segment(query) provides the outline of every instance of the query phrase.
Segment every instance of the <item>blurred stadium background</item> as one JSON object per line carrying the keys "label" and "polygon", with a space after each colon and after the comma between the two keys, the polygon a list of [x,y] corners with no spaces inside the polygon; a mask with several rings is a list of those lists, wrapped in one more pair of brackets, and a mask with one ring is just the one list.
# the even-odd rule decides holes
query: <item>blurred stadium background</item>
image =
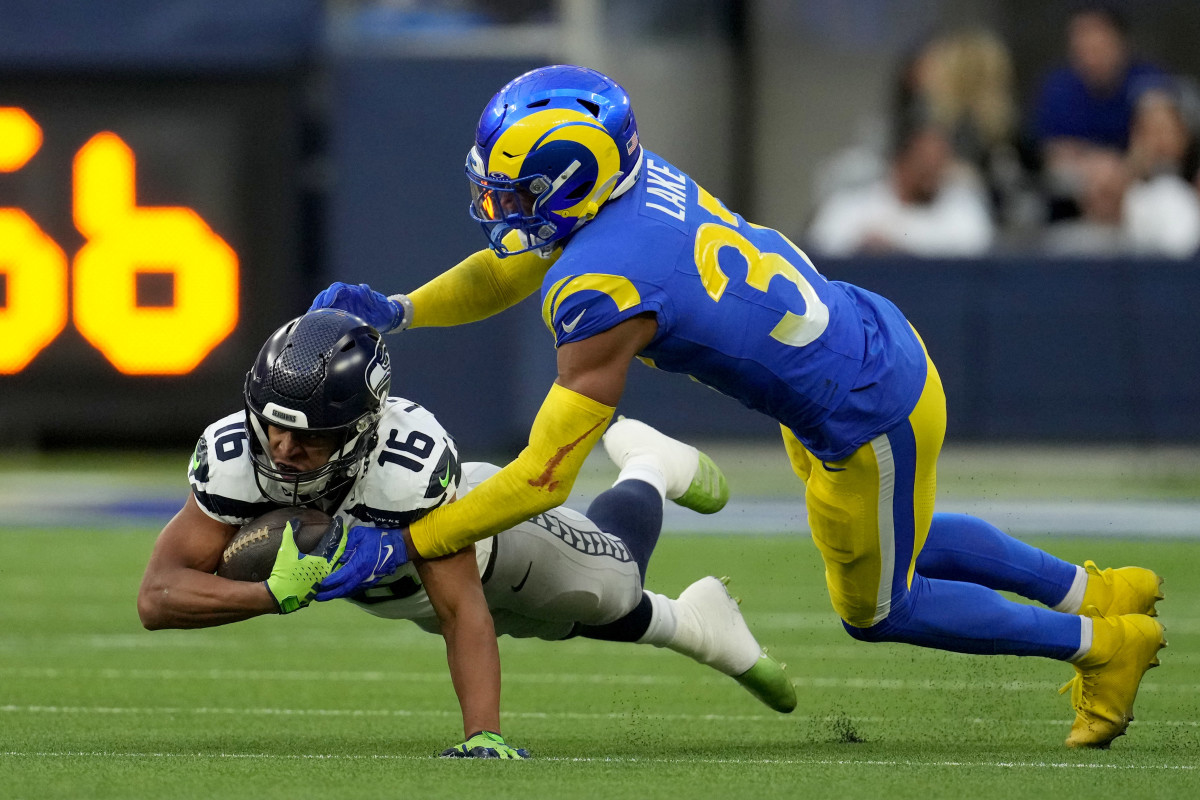
{"label": "blurred stadium background", "polygon": [[[216,796],[224,784],[270,797],[299,791],[289,758],[345,750],[347,760],[391,747],[359,729],[358,716],[377,699],[344,693],[357,677],[403,681],[402,668],[376,673],[393,649],[363,615],[329,607],[307,614],[329,655],[337,696],[302,691],[313,672],[289,672],[312,655],[273,618],[201,633],[148,634],[137,625],[133,595],[153,537],[185,497],[187,455],[205,424],[240,407],[243,375],[264,338],[334,278],[393,291],[411,289],[485,243],[469,217],[463,163],[480,109],[502,83],[537,64],[572,61],[608,72],[631,92],[643,139],[749,219],[779,228],[807,249],[808,229],[831,179],[865,149],[867,166],[883,154],[897,82],[918,46],[944,31],[985,30],[1010,52],[1019,169],[1036,205],[1042,177],[1020,134],[1041,77],[1064,57],[1064,26],[1074,3],[1055,0],[161,0],[0,0],[0,536],[11,556],[0,570],[0,705],[6,714],[0,764],[15,769],[14,796],[125,796],[135,771],[147,796]],[[1192,540],[1200,526],[1200,256],[1053,257],[1038,245],[1039,211],[998,220],[995,244],[972,258],[878,254],[816,259],[825,275],[861,284],[896,300],[921,332],[946,382],[951,423],[940,475],[940,508],[980,513],[1020,537],[1079,536],[1054,542],[1067,557],[1129,559],[1155,553],[1179,597],[1170,607],[1171,650],[1148,682],[1147,719],[1126,784],[1157,768],[1158,797],[1195,797],[1195,768],[1197,620],[1186,608],[1200,581]],[[839,776],[857,727],[901,750],[864,750],[843,796],[864,796],[879,764],[904,764],[896,796],[928,796],[930,775],[953,772],[972,782],[947,796],[1013,796],[1004,771],[1015,765],[1023,785],[1077,790],[1079,780],[1108,781],[1115,772],[1063,773],[1046,785],[1045,740],[1057,744],[1066,701],[1051,706],[1057,663],[1030,668],[1040,694],[1015,706],[1010,662],[989,660],[979,689],[977,668],[943,657],[848,647],[821,594],[819,557],[801,541],[792,560],[781,537],[665,538],[657,586],[674,591],[717,552],[721,569],[741,570],[749,617],[782,647],[806,691],[807,714],[784,739],[801,743],[803,770],[759,768],[760,753],[777,751],[775,721],[747,715],[731,729],[702,714],[745,714],[736,697],[710,706],[706,677],[678,666],[651,697],[642,690],[577,692],[564,675],[561,698],[515,678],[505,700],[565,769],[591,771],[597,797],[611,794],[607,766],[568,763],[589,746],[577,720],[589,719],[629,762],[661,749],[667,760],[708,759],[700,778],[740,796],[753,774],[783,781],[759,796],[797,796],[797,773]],[[514,455],[554,373],[551,344],[531,299],[524,308],[476,325],[392,336],[395,392],[427,405],[456,436],[466,459]],[[735,500],[709,527],[668,513],[667,528],[710,535],[804,533],[804,511],[772,424],[696,384],[636,367],[621,410],[704,446],[728,472]],[[1200,74],[1200,5],[1193,0],[1127,0],[1133,47],[1189,87]],[[452,706],[436,647],[407,630],[396,641],[419,650],[423,684],[399,695],[394,715],[444,714]],[[505,661],[528,673],[608,670],[591,649],[561,646],[550,663],[538,643],[506,642]],[[453,720],[437,718],[429,732],[405,723],[400,757],[423,759]],[[883,670],[910,675],[898,718],[867,685]],[[56,586],[57,560],[27,560],[32,533],[34,552],[69,551],[79,580]],[[612,467],[594,459],[577,485],[578,502],[606,487]],[[179,709],[225,703],[207,728]],[[210,785],[208,750],[235,776]],[[643,666],[640,652],[610,669],[640,679]],[[257,677],[229,689],[218,663]],[[937,688],[947,710],[913,717]],[[447,791],[435,766],[423,777],[432,796]],[[659,787],[641,796],[679,796],[674,774]],[[235,764],[237,755],[262,752],[280,762]],[[977,715],[970,742],[961,741],[962,713]],[[163,750],[171,757],[173,783],[159,784]],[[262,706],[248,725],[224,725],[228,719]],[[580,706],[575,717],[546,715],[552,709]],[[1005,734],[979,733],[999,718]],[[299,741],[295,723],[313,705]],[[980,791],[979,770],[998,776]]]}

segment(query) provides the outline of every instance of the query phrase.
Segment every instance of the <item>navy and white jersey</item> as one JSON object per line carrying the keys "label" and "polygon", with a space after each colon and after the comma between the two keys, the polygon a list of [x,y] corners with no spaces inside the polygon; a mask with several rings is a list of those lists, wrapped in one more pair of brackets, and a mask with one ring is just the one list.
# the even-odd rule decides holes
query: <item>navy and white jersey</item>
{"label": "navy and white jersey", "polygon": [[[475,545],[477,565],[498,635],[533,636],[554,640],[567,637],[574,623],[605,624],[629,612],[641,598],[641,580],[636,562],[620,537],[601,532],[584,514],[561,506],[538,515]],[[430,509],[474,488],[500,468],[487,463],[460,464],[455,443],[428,410],[402,399],[389,398],[378,427],[378,440],[367,461],[367,465],[337,507],[322,509],[345,520],[346,526],[404,527]],[[202,511],[221,522],[238,527],[279,506],[265,497],[256,484],[243,412],[236,412],[208,426],[199,442],[188,472],[192,490]],[[375,586],[347,598],[378,617],[412,620],[427,631],[438,632],[438,620],[414,566],[409,562]]]}
{"label": "navy and white jersey", "polygon": [[[427,409],[407,400],[393,397],[387,399],[377,427],[377,439],[356,480],[336,508],[321,507],[326,513],[344,518],[347,527],[358,525],[393,528],[405,527],[430,509],[453,498],[460,480],[461,468],[454,440]],[[213,519],[238,527],[280,506],[265,496],[256,482],[244,412],[238,411],[210,425],[199,440],[187,475],[199,507]]]}

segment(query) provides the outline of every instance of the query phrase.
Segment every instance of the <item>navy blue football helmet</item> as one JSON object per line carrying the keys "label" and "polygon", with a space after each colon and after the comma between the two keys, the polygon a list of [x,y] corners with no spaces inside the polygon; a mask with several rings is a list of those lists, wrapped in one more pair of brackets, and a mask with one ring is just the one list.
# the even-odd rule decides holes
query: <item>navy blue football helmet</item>
{"label": "navy blue football helmet", "polygon": [[635,183],[641,170],[643,154],[628,94],[619,84],[597,71],[578,66],[560,65],[537,68],[512,80],[493,97],[480,119],[465,168],[472,188],[471,216],[482,225],[491,246],[500,257],[541,248],[546,251],[592,219],[605,202],[624,193]]}
{"label": "navy blue football helmet", "polygon": [[[359,317],[337,309],[314,310],[283,325],[265,342],[245,380],[244,397],[252,463],[259,488],[270,500],[288,505],[304,504],[325,497],[347,485],[358,475],[377,438],[376,427],[391,386],[390,356],[379,333]],[[272,459],[267,429],[270,424],[287,430],[329,435],[334,448],[329,460],[318,468],[299,473],[279,468]]]}

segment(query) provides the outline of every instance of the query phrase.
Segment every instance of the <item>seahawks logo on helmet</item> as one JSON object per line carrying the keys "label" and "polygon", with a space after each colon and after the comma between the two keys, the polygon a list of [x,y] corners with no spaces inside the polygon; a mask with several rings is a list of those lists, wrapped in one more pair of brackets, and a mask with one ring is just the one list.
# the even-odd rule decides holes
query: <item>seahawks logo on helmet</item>
{"label": "seahawks logo on helmet", "polygon": [[375,356],[369,361],[365,377],[368,390],[376,400],[381,407],[390,390],[390,357],[388,351],[381,340],[376,342]]}

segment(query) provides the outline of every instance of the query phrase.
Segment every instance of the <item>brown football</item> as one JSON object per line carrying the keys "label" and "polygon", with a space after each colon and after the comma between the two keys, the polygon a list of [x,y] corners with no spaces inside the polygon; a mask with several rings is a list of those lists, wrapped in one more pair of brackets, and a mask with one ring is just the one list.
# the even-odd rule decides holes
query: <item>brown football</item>
{"label": "brown football", "polygon": [[299,551],[310,554],[318,548],[326,534],[337,524],[330,516],[318,510],[300,507],[288,507],[271,511],[244,525],[229,543],[222,554],[216,573],[220,577],[243,581],[263,581],[269,577],[283,538],[283,532],[288,522],[292,522],[293,536]]}

